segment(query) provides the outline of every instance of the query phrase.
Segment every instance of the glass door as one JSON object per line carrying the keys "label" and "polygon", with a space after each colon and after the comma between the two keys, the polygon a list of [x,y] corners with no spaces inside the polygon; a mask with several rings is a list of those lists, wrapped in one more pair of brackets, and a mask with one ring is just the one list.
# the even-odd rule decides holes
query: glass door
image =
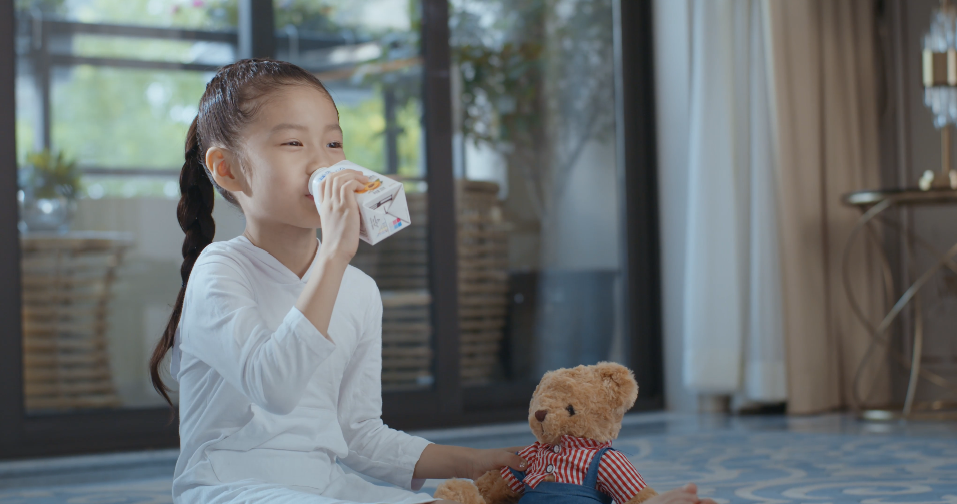
{"label": "glass door", "polygon": [[434,382],[433,357],[432,297],[429,282],[428,217],[428,192],[422,100],[422,63],[419,27],[421,18],[419,1],[389,0],[365,2],[277,0],[274,4],[277,58],[292,62],[314,72],[330,91],[339,109],[346,157],[353,162],[403,182],[412,222],[411,227],[374,246],[362,242],[353,264],[376,280],[383,299],[383,325],[382,384],[384,393],[430,389]]}
{"label": "glass door", "polygon": [[[201,2],[88,0],[57,2],[25,0],[16,4],[16,112],[19,224],[22,282],[22,406],[25,415],[49,426],[73,414],[112,419],[168,418],[164,402],[152,388],[146,368],[151,351],[161,334],[176,296],[183,235],[175,219],[183,141],[206,83],[220,66],[236,61],[248,47],[300,65],[324,81],[339,109],[347,159],[404,182],[413,226],[375,247],[363,243],[353,264],[377,280],[384,302],[382,383],[391,417],[438,420],[439,394],[447,408],[456,392],[455,362],[435,358],[457,342],[454,314],[454,296],[437,296],[432,283],[436,270],[455,270],[454,257],[440,251],[454,243],[454,235],[429,231],[449,219],[440,207],[453,205],[452,190],[440,190],[451,181],[450,157],[428,152],[426,124],[449,114],[449,106],[425,110],[423,73],[427,70],[421,3],[416,0],[341,1],[257,0],[214,0]],[[215,241],[232,239],[243,231],[243,215],[217,195],[214,207]],[[441,19],[431,55],[448,44],[445,11],[432,9]],[[429,202],[429,188],[439,188],[441,196]],[[440,82],[432,95],[447,96]]]}
{"label": "glass door", "polygon": [[[217,67],[238,59],[236,27],[239,7],[236,1],[191,2],[90,0],[64,3],[18,3],[17,140],[22,265],[24,399],[27,415],[109,408],[158,408],[164,404],[150,384],[145,364],[176,299],[182,233],[175,220],[182,143],[203,89]],[[316,74],[327,86],[339,109],[348,159],[404,182],[414,226],[374,248],[363,243],[354,264],[374,277],[384,293],[383,387],[386,392],[426,389],[433,385],[431,303],[428,269],[427,191],[422,120],[422,62],[419,38],[419,2],[407,0],[361,2],[285,0],[273,2],[276,58],[291,61]],[[245,225],[241,214],[217,196],[214,214],[217,241],[237,237]]]}
{"label": "glass door", "polygon": [[[166,405],[150,385],[146,363],[170,313],[177,291],[182,233],[175,219],[184,134],[197,111],[198,99],[217,67],[236,60],[236,2],[198,3],[83,0],[75,2],[17,2],[16,122],[22,298],[23,395],[26,415],[43,415],[92,410],[160,408]],[[218,238],[242,231],[242,219],[220,200],[215,216]]]}
{"label": "glass door", "polygon": [[629,364],[628,343],[624,328],[622,218],[616,154],[616,117],[613,1],[609,0],[540,1],[536,0],[470,2],[466,0],[451,0],[450,15],[457,185],[459,229],[459,286],[462,386],[494,390],[486,402],[477,390],[475,408],[483,408],[512,390],[517,404],[527,403],[531,389],[547,370],[609,360]]}
{"label": "glass door", "polygon": [[[11,195],[0,219],[5,228],[0,256],[12,258],[0,268],[10,316],[23,326],[0,340],[0,372],[18,386],[0,389],[0,457],[172,446],[178,442],[175,419],[150,384],[146,365],[178,293],[182,235],[175,217],[183,141],[206,83],[218,68],[252,51],[299,64],[323,80],[338,105],[348,159],[402,181],[410,203],[412,227],[371,248],[363,242],[353,264],[375,278],[383,296],[383,416],[393,428],[418,428],[523,419],[533,387],[547,370],[610,359],[638,367],[640,383],[647,367],[632,357],[640,351],[653,362],[661,339],[656,327],[655,234],[634,231],[654,228],[654,183],[627,189],[650,206],[635,216],[620,181],[653,174],[654,160],[641,154],[622,171],[621,151],[653,141],[653,128],[624,143],[620,108],[626,125],[654,99],[647,93],[622,102],[619,57],[644,61],[638,70],[649,70],[650,41],[639,41],[631,56],[615,56],[616,8],[647,11],[649,1],[455,0],[18,0],[0,10],[0,27],[9,26],[10,41],[0,44],[0,92],[11,107],[0,107],[2,162],[10,168],[0,187]],[[245,228],[242,214],[216,195],[216,241],[234,238]],[[632,83],[652,78],[631,73]],[[635,280],[636,269],[651,280]]]}

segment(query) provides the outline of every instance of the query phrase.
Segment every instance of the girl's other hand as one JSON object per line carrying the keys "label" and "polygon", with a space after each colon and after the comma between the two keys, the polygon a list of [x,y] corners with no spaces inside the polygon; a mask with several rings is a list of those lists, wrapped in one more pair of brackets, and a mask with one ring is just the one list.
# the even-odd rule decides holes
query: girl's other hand
{"label": "girl's other hand", "polygon": [[515,453],[526,447],[513,447],[502,449],[492,449],[476,450],[469,473],[466,477],[475,480],[481,477],[487,472],[491,470],[499,470],[504,467],[507,466],[518,471],[525,471],[527,467],[527,462]]}
{"label": "girl's other hand", "polygon": [[359,210],[354,191],[360,190],[369,179],[356,170],[343,170],[332,174],[320,183],[319,190],[322,202],[318,204],[322,231],[322,246],[319,252],[324,255],[348,262],[355,256],[358,247],[359,231]]}
{"label": "girl's other hand", "polygon": [[700,499],[697,494],[697,486],[693,483],[689,483],[683,487],[675,489],[653,497],[645,502],[645,504],[715,504],[715,501],[708,499]]}

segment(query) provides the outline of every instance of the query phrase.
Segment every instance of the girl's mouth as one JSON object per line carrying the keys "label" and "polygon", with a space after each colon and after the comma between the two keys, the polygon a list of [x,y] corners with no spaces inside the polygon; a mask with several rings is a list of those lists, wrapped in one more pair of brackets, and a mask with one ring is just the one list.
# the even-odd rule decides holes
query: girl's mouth
{"label": "girl's mouth", "polygon": [[313,195],[309,194],[304,195],[311,200],[315,200],[314,199]]}

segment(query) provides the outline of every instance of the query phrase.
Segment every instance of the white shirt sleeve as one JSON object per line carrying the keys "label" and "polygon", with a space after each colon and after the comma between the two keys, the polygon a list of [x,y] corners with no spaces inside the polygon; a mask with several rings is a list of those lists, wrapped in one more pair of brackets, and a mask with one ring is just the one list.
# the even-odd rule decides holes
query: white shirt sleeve
{"label": "white shirt sleeve", "polygon": [[188,323],[185,333],[181,334],[182,352],[191,354],[212,368],[253,403],[271,413],[286,414],[294,409],[300,400],[310,379],[318,367],[335,350],[335,345],[321,334],[309,320],[295,307],[290,310],[278,328],[270,330],[260,314],[251,288],[235,267],[224,261],[200,261],[195,265],[190,277],[184,305],[184,316]]}
{"label": "white shirt sleeve", "polygon": [[339,422],[350,453],[341,461],[354,470],[404,488],[416,491],[424,485],[425,479],[413,479],[414,468],[429,441],[388,427],[381,421],[382,405],[381,381],[382,355],[382,303],[378,289],[374,289],[375,297],[366,320],[366,326],[344,374],[339,393]]}

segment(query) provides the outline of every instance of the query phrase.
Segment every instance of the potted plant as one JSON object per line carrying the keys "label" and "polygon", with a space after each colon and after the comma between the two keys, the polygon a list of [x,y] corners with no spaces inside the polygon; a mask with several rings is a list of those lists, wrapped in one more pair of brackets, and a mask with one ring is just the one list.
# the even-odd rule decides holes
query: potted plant
{"label": "potted plant", "polygon": [[50,231],[65,232],[69,230],[76,210],[76,200],[79,190],[80,176],[75,160],[67,159],[63,152],[53,152],[48,149],[27,154],[25,165],[19,171],[19,183],[18,200],[20,211],[20,221],[19,225],[21,232],[34,231]]}

